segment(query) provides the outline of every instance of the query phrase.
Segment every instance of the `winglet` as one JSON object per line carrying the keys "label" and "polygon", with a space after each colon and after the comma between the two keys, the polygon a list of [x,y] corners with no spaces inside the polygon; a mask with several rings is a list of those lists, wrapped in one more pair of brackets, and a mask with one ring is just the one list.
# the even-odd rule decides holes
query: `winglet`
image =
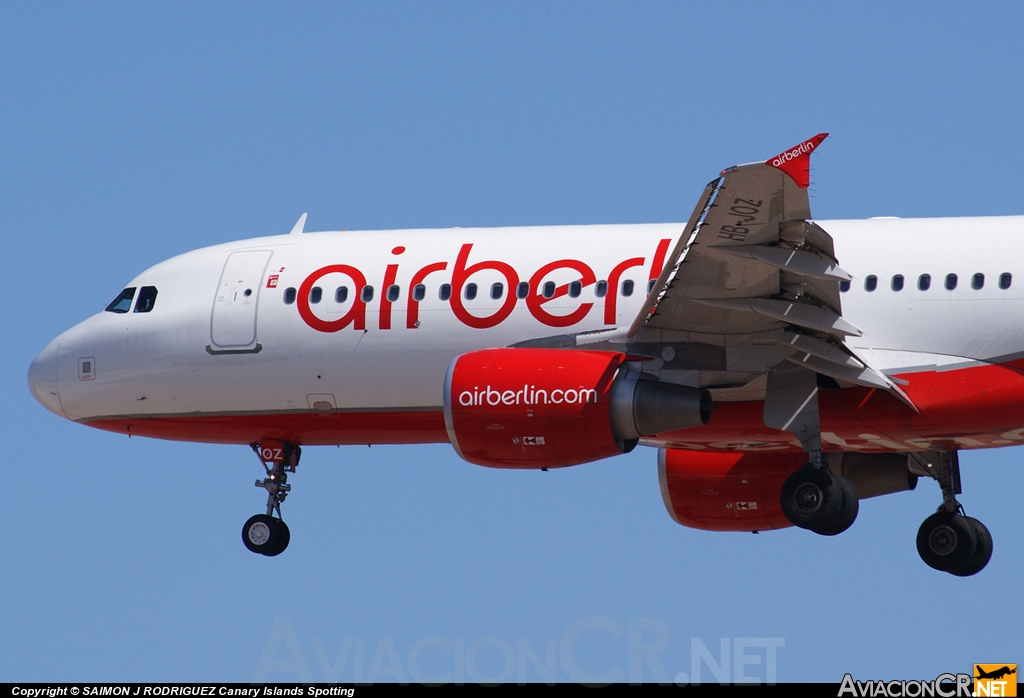
{"label": "winglet", "polygon": [[290,232],[291,235],[299,235],[303,234],[304,230],[304,226],[307,218],[307,213],[303,213],[295,224]]}
{"label": "winglet", "polygon": [[809,184],[809,165],[810,155],[829,134],[821,133],[770,159],[764,163],[780,170],[790,176],[800,188],[807,188]]}

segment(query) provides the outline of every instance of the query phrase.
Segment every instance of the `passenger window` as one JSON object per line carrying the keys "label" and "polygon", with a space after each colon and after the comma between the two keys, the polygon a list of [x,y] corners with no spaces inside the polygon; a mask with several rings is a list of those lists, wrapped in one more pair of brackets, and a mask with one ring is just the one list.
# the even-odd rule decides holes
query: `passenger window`
{"label": "passenger window", "polygon": [[897,274],[892,277],[891,282],[891,288],[894,292],[898,292],[902,290],[904,286],[904,276]]}
{"label": "passenger window", "polygon": [[599,298],[603,298],[607,294],[608,284],[606,280],[601,280],[597,282],[595,289],[595,296]]}
{"label": "passenger window", "polygon": [[631,296],[634,290],[634,282],[631,280],[626,280],[622,282],[621,291],[621,295],[625,297]]}
{"label": "passenger window", "polygon": [[931,282],[931,276],[928,274],[923,274],[919,276],[917,286],[920,291],[925,291],[929,290]]}
{"label": "passenger window", "polygon": [[373,300],[374,294],[374,290],[373,286],[367,285],[362,288],[360,293],[360,297],[363,302],[369,302]]}
{"label": "passenger window", "polygon": [[947,290],[953,290],[957,287],[957,283],[958,279],[956,274],[951,273],[946,276],[944,285]]}
{"label": "passenger window", "polygon": [[313,287],[310,292],[309,299],[310,304],[318,304],[322,299],[322,287]]}
{"label": "passenger window", "polygon": [[845,293],[850,290],[851,285],[849,281],[840,281],[839,288],[840,292]]}
{"label": "passenger window", "polygon": [[157,295],[157,288],[153,286],[143,286],[139,292],[138,300],[135,305],[134,312],[139,313],[146,313],[151,312],[154,306]]}
{"label": "passenger window", "polygon": [[1009,273],[1004,273],[1000,275],[998,284],[1000,289],[1005,290],[1010,288],[1012,281],[1012,275]]}
{"label": "passenger window", "polygon": [[568,295],[572,298],[576,298],[580,296],[582,288],[582,283],[579,281],[574,281],[569,284],[569,290]]}
{"label": "passenger window", "polygon": [[335,301],[340,304],[345,303],[348,297],[348,288],[345,286],[341,286],[336,289],[335,297]]}
{"label": "passenger window", "polygon": [[490,295],[491,299],[495,300],[502,299],[504,292],[504,288],[502,283],[495,283],[491,286]]}
{"label": "passenger window", "polygon": [[105,309],[106,312],[121,313],[121,314],[129,312],[136,290],[135,286],[124,289]]}
{"label": "passenger window", "polygon": [[984,274],[980,273],[977,273],[972,276],[971,284],[972,290],[980,290],[983,288],[985,279]]}
{"label": "passenger window", "polygon": [[543,289],[542,293],[543,297],[548,299],[552,298],[555,294],[556,286],[553,281],[548,281],[543,285]]}
{"label": "passenger window", "polygon": [[524,299],[528,297],[529,293],[530,287],[528,282],[523,281],[518,284],[516,294],[518,299]]}
{"label": "passenger window", "polygon": [[654,288],[654,287],[657,280],[658,279],[650,279],[647,285],[647,292],[649,295]]}
{"label": "passenger window", "polygon": [[424,284],[418,284],[413,288],[413,292],[412,296],[414,301],[419,302],[425,298],[425,294],[426,288]]}
{"label": "passenger window", "polygon": [[400,287],[397,285],[392,285],[387,288],[386,296],[388,301],[393,303],[393,302],[397,301],[400,295]]}
{"label": "passenger window", "polygon": [[476,298],[477,292],[477,285],[474,283],[470,283],[465,285],[464,292],[464,296],[466,300],[472,300]]}
{"label": "passenger window", "polygon": [[284,297],[284,302],[286,305],[290,305],[294,303],[296,299],[297,293],[296,289],[294,287],[290,287],[285,290]]}
{"label": "passenger window", "polygon": [[439,293],[438,296],[441,301],[448,301],[451,296],[451,284],[442,284],[439,289]]}
{"label": "passenger window", "polygon": [[874,275],[870,275],[865,278],[864,288],[867,292],[873,292],[877,287],[877,277]]}

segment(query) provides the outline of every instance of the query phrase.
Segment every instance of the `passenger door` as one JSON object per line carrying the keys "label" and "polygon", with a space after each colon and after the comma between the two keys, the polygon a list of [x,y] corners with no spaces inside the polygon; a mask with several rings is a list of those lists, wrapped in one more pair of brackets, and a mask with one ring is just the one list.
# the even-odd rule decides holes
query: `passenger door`
{"label": "passenger door", "polygon": [[273,252],[269,250],[245,250],[231,253],[226,260],[217,289],[213,305],[211,320],[211,345],[207,347],[208,353],[257,353],[262,347],[257,341],[257,318],[258,302],[264,274]]}

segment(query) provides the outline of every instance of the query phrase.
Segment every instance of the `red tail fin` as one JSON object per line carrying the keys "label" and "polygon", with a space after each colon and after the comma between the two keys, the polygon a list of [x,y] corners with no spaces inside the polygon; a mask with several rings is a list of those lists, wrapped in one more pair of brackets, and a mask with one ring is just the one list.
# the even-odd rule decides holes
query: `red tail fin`
{"label": "red tail fin", "polygon": [[791,177],[800,188],[807,188],[809,184],[809,165],[810,155],[828,135],[828,133],[821,133],[793,147],[766,161],[766,164],[779,169]]}

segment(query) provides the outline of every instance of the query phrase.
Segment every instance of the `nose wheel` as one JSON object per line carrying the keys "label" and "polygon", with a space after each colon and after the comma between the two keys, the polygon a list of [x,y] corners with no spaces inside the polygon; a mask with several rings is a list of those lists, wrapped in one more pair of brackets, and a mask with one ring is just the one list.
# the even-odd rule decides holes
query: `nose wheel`
{"label": "nose wheel", "polygon": [[248,550],[270,557],[278,555],[286,549],[290,540],[290,531],[281,516],[281,505],[292,487],[286,483],[288,472],[294,473],[302,451],[299,446],[279,441],[263,441],[252,445],[266,472],[266,478],[255,481],[255,486],[266,490],[268,494],[266,513],[254,515],[247,520],[242,529],[242,542]]}
{"label": "nose wheel", "polygon": [[243,543],[248,550],[270,557],[280,554],[287,546],[290,540],[290,532],[283,520],[264,514],[257,514],[247,520],[242,530],[242,537]]}

